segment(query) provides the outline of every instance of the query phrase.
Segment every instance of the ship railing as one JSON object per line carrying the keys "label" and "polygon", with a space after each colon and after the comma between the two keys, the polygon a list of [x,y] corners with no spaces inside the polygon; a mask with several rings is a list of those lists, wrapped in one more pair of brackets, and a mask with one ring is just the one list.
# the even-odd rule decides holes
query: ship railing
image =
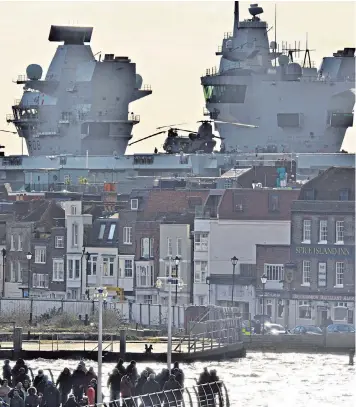
{"label": "ship railing", "polygon": [[223,47],[221,44],[219,47],[218,45],[218,49],[217,52],[220,53],[223,51]]}
{"label": "ship railing", "polygon": [[141,89],[145,91],[151,91],[151,85],[145,84],[144,84]]}
{"label": "ship railing", "polygon": [[27,76],[28,75],[18,75],[17,80],[17,82],[25,82],[29,80]]}
{"label": "ship railing", "polygon": [[210,68],[206,69],[205,75],[203,75],[203,77],[206,76],[215,76],[219,75],[219,68],[215,67]]}
{"label": "ship railing", "polygon": [[184,388],[183,389],[163,390],[159,392],[141,395],[142,396],[133,396],[111,401],[107,403],[99,403],[89,407],[117,407],[122,406],[129,407],[169,407],[230,407],[230,402],[228,392],[225,385],[222,381],[218,381]]}
{"label": "ship railing", "polygon": [[224,35],[224,39],[234,38],[233,37],[233,33],[231,32],[225,32]]}

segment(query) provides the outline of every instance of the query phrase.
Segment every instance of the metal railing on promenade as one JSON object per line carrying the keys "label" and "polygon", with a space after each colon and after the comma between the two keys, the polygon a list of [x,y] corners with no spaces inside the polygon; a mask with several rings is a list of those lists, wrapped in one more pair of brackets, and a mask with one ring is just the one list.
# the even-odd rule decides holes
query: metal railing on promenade
{"label": "metal railing on promenade", "polygon": [[164,390],[160,392],[125,398],[119,400],[111,401],[107,403],[98,403],[94,406],[89,407],[230,407],[230,402],[227,390],[223,382],[219,381],[180,389],[168,390]]}

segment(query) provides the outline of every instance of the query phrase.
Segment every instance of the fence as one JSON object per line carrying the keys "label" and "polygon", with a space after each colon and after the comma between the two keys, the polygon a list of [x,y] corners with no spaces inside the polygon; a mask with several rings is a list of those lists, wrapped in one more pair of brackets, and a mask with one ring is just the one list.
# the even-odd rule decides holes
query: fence
{"label": "fence", "polygon": [[109,403],[99,403],[94,406],[97,407],[152,407],[224,407],[230,407],[230,402],[227,390],[223,382],[213,382],[210,383],[199,385],[188,388],[173,390],[165,390],[161,392],[126,398],[120,400],[116,400]]}
{"label": "fence", "polygon": [[[95,315],[98,310],[98,301],[78,300],[35,299],[19,298],[6,298],[0,300],[0,311],[2,320],[15,320],[19,323],[21,319],[36,322],[40,322],[60,314],[68,314],[73,315],[84,320],[86,315],[90,318]],[[118,311],[123,321],[127,323],[135,323],[142,326],[162,328],[167,326],[168,314],[168,307],[160,304],[141,304],[128,302],[120,303],[104,303],[104,308]],[[185,307],[172,305],[172,326],[177,329],[185,327]]]}

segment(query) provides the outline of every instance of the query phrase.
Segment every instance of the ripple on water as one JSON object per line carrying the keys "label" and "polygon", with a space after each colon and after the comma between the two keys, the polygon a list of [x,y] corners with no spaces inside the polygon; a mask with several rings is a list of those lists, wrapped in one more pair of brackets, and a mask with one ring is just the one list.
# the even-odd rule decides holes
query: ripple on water
{"label": "ripple on water", "polygon": [[[181,364],[185,372],[187,386],[195,385],[195,380],[206,365],[210,369],[217,369],[219,375],[228,388],[232,407],[242,405],[248,407],[316,407],[354,407],[355,403],[354,384],[354,376],[355,368],[348,366],[348,355],[300,354],[291,353],[277,354],[257,352],[248,354],[247,358],[240,360],[232,360],[206,364],[198,362],[188,365]],[[66,365],[71,369],[77,367],[78,361],[72,360],[56,360],[52,361],[37,359],[28,362],[34,372],[40,368],[51,368],[55,378]],[[107,376],[114,367],[114,363],[103,363],[103,393],[108,397],[108,390],[105,385]],[[152,368],[157,372],[164,368],[164,364],[151,364]],[[149,364],[145,363],[137,363],[138,370],[142,371]],[[87,366],[92,366],[97,370],[96,362],[86,361]]]}

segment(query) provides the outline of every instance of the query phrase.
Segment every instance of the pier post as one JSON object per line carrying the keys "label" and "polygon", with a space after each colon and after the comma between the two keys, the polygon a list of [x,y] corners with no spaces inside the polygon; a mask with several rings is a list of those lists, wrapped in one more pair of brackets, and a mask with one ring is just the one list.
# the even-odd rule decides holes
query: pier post
{"label": "pier post", "polygon": [[120,330],[120,358],[122,358],[124,360],[126,352],[126,330]]}
{"label": "pier post", "polygon": [[21,327],[14,327],[13,334],[13,345],[14,357],[17,358],[21,354],[22,348],[22,338],[23,328]]}

